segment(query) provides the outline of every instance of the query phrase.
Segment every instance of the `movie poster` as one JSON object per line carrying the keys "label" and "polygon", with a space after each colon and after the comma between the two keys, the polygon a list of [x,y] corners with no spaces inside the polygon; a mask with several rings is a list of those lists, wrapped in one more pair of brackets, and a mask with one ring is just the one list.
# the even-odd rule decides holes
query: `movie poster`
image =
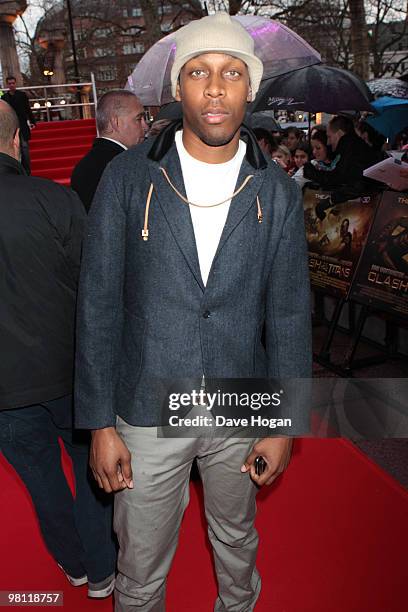
{"label": "movie poster", "polygon": [[304,207],[306,234],[309,253],[309,269],[313,288],[322,290],[336,297],[347,297],[360,256],[368,234],[378,200],[378,196],[366,196],[335,205],[330,204],[328,193],[311,189],[304,189]]}
{"label": "movie poster", "polygon": [[389,191],[383,194],[370,232],[367,241],[366,247],[360,261],[350,293],[351,299],[367,305],[400,315],[408,315],[408,194]]}

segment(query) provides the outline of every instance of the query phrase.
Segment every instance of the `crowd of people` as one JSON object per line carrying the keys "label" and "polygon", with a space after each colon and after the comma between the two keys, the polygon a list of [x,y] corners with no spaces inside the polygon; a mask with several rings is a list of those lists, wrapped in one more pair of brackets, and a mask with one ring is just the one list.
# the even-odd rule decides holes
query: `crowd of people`
{"label": "crowd of people", "polygon": [[[363,176],[363,171],[386,157],[384,149],[386,139],[363,120],[354,121],[346,116],[335,116],[325,125],[313,125],[309,136],[299,128],[293,127],[286,128],[279,134],[272,134],[261,127],[254,130],[260,145],[266,156],[275,160],[289,176],[293,178],[302,189],[307,185],[331,191],[331,197],[326,204],[337,204],[383,188],[379,183]],[[319,209],[319,215],[324,219],[324,210]]]}
{"label": "crowd of people", "polygon": [[[364,123],[357,126],[344,117],[334,117],[326,126],[314,126],[309,144],[302,131],[291,127],[280,134],[242,128],[248,103],[256,98],[263,66],[245,29],[222,13],[189,23],[177,32],[175,60],[171,77],[173,95],[182,105],[183,121],[158,120],[148,131],[143,106],[134,94],[120,89],[102,95],[95,114],[98,133],[92,148],[74,169],[70,189],[47,180],[29,176],[20,162],[28,135],[20,128],[27,119],[24,99],[14,91],[0,102],[0,250],[4,272],[0,277],[0,340],[4,356],[0,365],[0,449],[30,491],[47,546],[73,587],[87,584],[90,598],[108,597],[115,587],[116,612],[164,610],[165,584],[177,543],[178,531],[188,499],[188,481],[192,462],[196,458],[204,487],[205,508],[218,582],[217,612],[253,612],[262,585],[256,565],[258,538],[254,525],[256,489],[272,482],[287,468],[293,440],[286,436],[260,438],[199,436],[158,439],[160,401],[154,380],[193,379],[204,389],[208,378],[310,378],[312,360],[309,276],[300,185],[318,184],[331,192],[331,202],[341,202],[374,186],[361,173],[382,156],[380,143]],[[73,500],[61,468],[58,440],[61,436],[72,458],[76,481],[76,496]],[[193,404],[193,414],[207,414],[207,404]],[[294,425],[293,435],[304,433],[303,424]]]}

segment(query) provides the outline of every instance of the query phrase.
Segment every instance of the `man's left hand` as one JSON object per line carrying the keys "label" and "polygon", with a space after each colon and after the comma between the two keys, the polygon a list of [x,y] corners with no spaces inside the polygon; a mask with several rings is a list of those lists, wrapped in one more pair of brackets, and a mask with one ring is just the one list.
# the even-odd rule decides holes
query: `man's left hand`
{"label": "man's left hand", "polygon": [[[242,472],[249,472],[252,479],[258,486],[269,485],[284,471],[289,463],[292,449],[293,439],[286,437],[277,437],[273,438],[265,438],[256,443],[241,469]],[[255,469],[255,458],[262,455],[267,465],[265,470],[262,475],[257,475]]]}

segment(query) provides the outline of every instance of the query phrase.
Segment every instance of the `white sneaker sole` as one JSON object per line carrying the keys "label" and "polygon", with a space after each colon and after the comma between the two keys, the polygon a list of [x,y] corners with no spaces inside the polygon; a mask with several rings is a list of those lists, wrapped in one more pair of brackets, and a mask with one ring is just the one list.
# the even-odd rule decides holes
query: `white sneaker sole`
{"label": "white sneaker sole", "polygon": [[82,586],[88,583],[88,579],[86,575],[83,576],[79,578],[75,578],[66,573],[62,566],[59,564],[57,564],[60,569],[62,570],[70,584],[75,587],[77,587]]}
{"label": "white sneaker sole", "polygon": [[113,592],[115,587],[115,579],[113,579],[111,583],[106,587],[103,589],[97,590],[89,589],[88,587],[88,597],[93,598],[97,598],[97,599],[109,597]]}

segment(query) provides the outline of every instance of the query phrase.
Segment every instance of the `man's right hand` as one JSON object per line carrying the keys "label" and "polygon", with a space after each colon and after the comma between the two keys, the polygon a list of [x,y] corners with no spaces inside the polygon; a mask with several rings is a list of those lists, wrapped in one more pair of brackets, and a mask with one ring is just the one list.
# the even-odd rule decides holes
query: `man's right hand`
{"label": "man's right hand", "polygon": [[109,493],[127,488],[133,488],[132,472],[131,465],[131,454],[121,438],[116,431],[114,427],[109,427],[92,431],[92,439],[90,453],[90,466],[94,476],[100,488]]}

